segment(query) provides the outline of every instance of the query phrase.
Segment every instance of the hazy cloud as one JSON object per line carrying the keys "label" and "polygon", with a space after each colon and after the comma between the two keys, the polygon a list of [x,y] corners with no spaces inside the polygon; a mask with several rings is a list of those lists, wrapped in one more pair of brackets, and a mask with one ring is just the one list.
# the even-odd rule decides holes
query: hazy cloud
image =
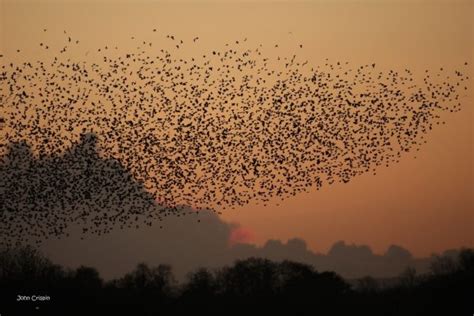
{"label": "hazy cloud", "polygon": [[107,278],[118,276],[133,269],[138,262],[145,262],[152,266],[164,263],[171,264],[178,279],[182,279],[186,273],[199,267],[219,267],[231,263],[235,260],[251,257],[263,257],[273,260],[283,260],[288,259],[313,264],[318,271],[333,270],[347,278],[354,278],[370,275],[377,277],[390,277],[398,275],[409,266],[413,267],[420,273],[428,270],[430,258],[417,259],[412,257],[409,251],[399,246],[391,245],[384,255],[374,254],[368,245],[347,244],[343,241],[336,242],[327,254],[316,253],[310,250],[304,240],[296,238],[284,242],[279,240],[269,240],[262,246],[251,245],[251,232],[237,224],[225,222],[212,212],[204,211],[183,217],[171,217],[165,220],[162,230],[158,225],[136,229],[115,230],[106,236],[89,236],[80,241],[80,234],[71,233],[71,237],[46,241],[42,248],[53,261],[68,266],[75,267],[81,264],[97,267],[102,275]]}

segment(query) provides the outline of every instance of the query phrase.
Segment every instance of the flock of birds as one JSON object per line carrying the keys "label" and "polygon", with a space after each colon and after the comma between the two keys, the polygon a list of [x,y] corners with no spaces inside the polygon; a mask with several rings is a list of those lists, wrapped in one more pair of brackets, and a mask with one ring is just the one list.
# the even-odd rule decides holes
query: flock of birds
{"label": "flock of birds", "polygon": [[[151,223],[170,214],[183,215],[183,204],[196,209],[223,209],[247,204],[251,201],[267,202],[273,199],[282,199],[335,182],[348,182],[354,177],[397,162],[405,152],[417,151],[434,125],[443,124],[442,113],[459,111],[468,78],[462,70],[425,71],[424,78],[416,78],[409,69],[380,71],[374,63],[353,67],[349,63],[325,61],[324,65],[313,67],[296,55],[272,57],[264,52],[262,45],[254,48],[237,41],[203,55],[180,59],[176,53],[185,43],[171,34],[165,38],[174,43],[172,49],[156,48],[152,42],[140,41],[136,48],[125,52],[105,46],[94,52],[97,60],[72,58],[65,53],[80,42],[67,35],[66,46],[55,52],[46,42],[38,45],[52,53],[43,59],[15,63],[0,54],[0,129],[2,136],[0,151],[0,234],[10,241],[34,237],[38,242],[50,235],[65,235],[69,226],[82,224],[84,233],[105,234],[117,223],[120,227]],[[198,42],[200,38],[194,37],[191,44]]]}

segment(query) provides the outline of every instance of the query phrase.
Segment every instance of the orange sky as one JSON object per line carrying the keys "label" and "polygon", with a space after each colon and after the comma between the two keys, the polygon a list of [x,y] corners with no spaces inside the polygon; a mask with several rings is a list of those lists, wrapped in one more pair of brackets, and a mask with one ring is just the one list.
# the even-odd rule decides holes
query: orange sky
{"label": "orange sky", "polygon": [[[82,43],[81,50],[71,53],[81,59],[88,48],[117,44],[122,47],[133,44],[129,39],[132,34],[147,41],[154,35],[149,31],[157,26],[161,34],[175,34],[178,38],[189,39],[200,36],[199,45],[182,49],[181,54],[188,57],[213,48],[222,48],[227,41],[248,37],[249,45],[262,43],[269,46],[280,43],[278,54],[292,54],[301,42],[305,47],[297,53],[314,65],[322,64],[325,58],[348,61],[354,65],[376,62],[381,69],[402,69],[406,67],[416,71],[443,67],[454,69],[468,60],[472,74],[474,39],[474,3],[470,1],[348,1],[338,0],[270,3],[266,1],[192,1],[175,4],[156,1],[52,1],[0,0],[0,52],[15,59],[40,58],[42,53],[37,46],[38,38],[46,35],[51,42],[62,36],[65,29]],[[436,251],[462,246],[474,247],[474,230],[473,117],[473,98],[471,89],[463,100],[463,111],[446,117],[446,125],[438,126],[428,137],[428,142],[417,155],[409,153],[402,157],[401,163],[379,170],[376,176],[369,174],[357,177],[347,184],[336,184],[282,201],[276,201],[265,207],[253,204],[224,212],[223,217],[226,221],[239,222],[259,245],[271,237],[284,240],[294,237],[304,238],[313,250],[324,252],[337,240],[367,244],[377,252],[382,252],[391,244],[399,244],[411,250],[415,255],[424,256]],[[21,58],[14,54],[18,47],[22,50]],[[47,35],[42,34],[43,27],[49,29]]]}

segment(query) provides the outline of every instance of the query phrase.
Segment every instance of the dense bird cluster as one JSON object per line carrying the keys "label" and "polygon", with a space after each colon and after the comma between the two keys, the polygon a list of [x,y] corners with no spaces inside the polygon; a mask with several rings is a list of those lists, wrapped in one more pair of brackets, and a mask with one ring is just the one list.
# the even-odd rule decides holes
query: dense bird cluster
{"label": "dense bird cluster", "polygon": [[[121,204],[132,205],[133,195],[119,189],[123,176],[134,178],[135,184],[153,197],[153,202],[169,210],[177,210],[179,205],[216,209],[243,205],[253,200],[266,202],[274,198],[282,199],[327,184],[349,181],[354,177],[400,161],[402,153],[418,150],[434,125],[443,123],[442,113],[459,111],[468,77],[460,70],[426,71],[423,78],[417,78],[409,69],[382,71],[373,63],[353,68],[348,62],[329,62],[315,68],[295,55],[285,57],[265,52],[262,45],[252,49],[245,39],[191,58],[179,57],[185,42],[170,34],[162,38],[173,43],[172,49],[158,48],[151,42],[141,41],[135,49],[123,52],[116,47],[103,46],[82,61],[65,54],[80,42],[67,35],[67,45],[43,59],[14,63],[1,56],[0,91],[2,147],[0,223],[7,229],[22,222],[29,231],[40,216],[48,219],[49,230],[61,232],[67,223],[79,220],[97,221],[96,232],[103,232],[118,219],[125,224],[135,212],[117,212],[118,216],[99,210],[107,206],[104,200],[131,201]],[[98,168],[87,167],[88,158],[82,153],[76,159],[71,152],[87,143],[84,139],[93,135],[97,148],[90,156],[101,162]],[[33,166],[22,168],[11,162],[12,148],[27,147]],[[34,168],[41,170],[40,179],[32,179],[26,171]],[[39,43],[42,49],[53,51],[47,43]],[[190,42],[191,47],[200,41],[196,36]],[[75,175],[73,169],[83,170]]]}
{"label": "dense bird cluster", "polygon": [[[153,196],[144,189],[142,184],[136,182],[119,161],[112,159],[102,159],[98,154],[96,146],[96,136],[92,134],[85,134],[80,141],[62,154],[45,156],[40,158],[34,157],[30,147],[24,142],[11,144],[7,155],[3,157],[3,163],[0,167],[2,189],[0,206],[2,211],[0,226],[0,245],[7,245],[39,242],[52,236],[68,236],[72,225],[79,232],[99,235],[110,232],[114,227],[139,228],[140,224],[152,225],[154,221],[162,219],[172,213],[176,213],[178,208],[166,208],[157,204]],[[179,207],[182,215],[187,213],[185,208]]]}

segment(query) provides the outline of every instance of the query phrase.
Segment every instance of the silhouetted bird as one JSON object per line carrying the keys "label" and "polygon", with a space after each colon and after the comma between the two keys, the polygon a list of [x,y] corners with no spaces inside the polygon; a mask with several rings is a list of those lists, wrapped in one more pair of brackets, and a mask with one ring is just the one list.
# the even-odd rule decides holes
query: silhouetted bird
{"label": "silhouetted bird", "polygon": [[[185,45],[174,45],[172,50],[150,48],[151,42],[143,42],[135,49],[116,54],[97,48],[97,61],[73,59],[64,52],[48,58],[19,63],[2,63],[0,75],[0,99],[5,115],[1,171],[1,234],[30,230],[40,237],[56,230],[60,234],[72,222],[83,221],[88,233],[107,233],[112,225],[131,226],[137,215],[153,218],[162,217],[162,208],[169,214],[178,213],[179,205],[194,205],[197,209],[242,206],[254,200],[264,203],[274,198],[283,199],[336,181],[344,183],[361,174],[376,173],[377,168],[397,163],[405,152],[418,151],[432,127],[441,123],[443,112],[459,112],[467,78],[459,69],[451,75],[445,70],[435,76],[428,71],[418,84],[411,71],[377,71],[375,63],[353,67],[346,63],[325,61],[323,65],[310,67],[296,55],[271,58],[263,53],[261,43],[255,48],[243,47],[238,40],[222,49],[214,48],[200,57],[183,58],[174,49],[184,49]],[[115,182],[134,178],[163,208],[137,206],[112,214],[100,211],[110,203],[132,205],[136,189],[122,190]],[[20,139],[31,143],[31,149],[18,149]],[[169,39],[183,43],[173,35],[165,35]],[[66,44],[73,39],[67,35]]]}

